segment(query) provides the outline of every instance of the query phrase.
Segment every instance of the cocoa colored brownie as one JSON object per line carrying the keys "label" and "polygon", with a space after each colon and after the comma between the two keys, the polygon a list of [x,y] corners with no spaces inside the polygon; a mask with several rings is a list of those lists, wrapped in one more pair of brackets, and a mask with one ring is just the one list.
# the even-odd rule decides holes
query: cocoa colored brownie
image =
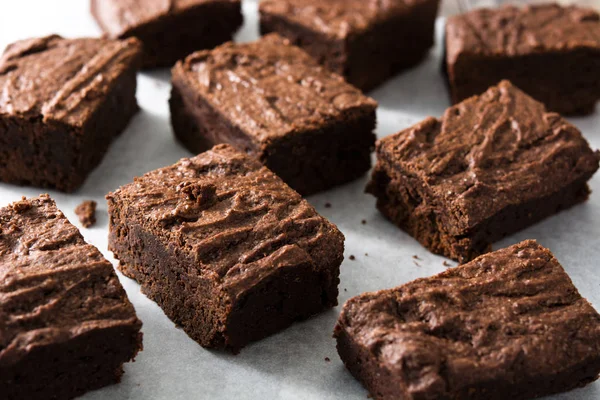
{"label": "cocoa colored brownie", "polygon": [[174,165],[150,172],[107,196],[109,207],[109,247],[120,261],[120,269],[126,275],[140,282],[143,292],[159,304],[169,318],[182,327],[189,336],[205,347],[224,348],[236,352],[247,344],[283,329],[295,321],[307,318],[337,304],[339,267],[343,259],[344,237],[335,226],[322,217],[302,197],[256,160],[238,152],[228,145],[218,145],[211,150],[192,158],[181,160]]}
{"label": "cocoa colored brownie", "polygon": [[365,385],[375,400],[405,399],[504,400],[528,399],[565,391],[585,385],[597,379],[600,372],[600,316],[579,293],[562,267],[549,250],[532,241],[524,241],[514,246],[484,255],[469,263],[449,270],[436,276],[417,280],[394,289],[364,294],[350,299],[344,306],[334,333],[339,354],[350,372]]}
{"label": "cocoa colored brownie", "polygon": [[262,34],[277,32],[305,50],[313,57],[332,71],[345,77],[348,82],[365,91],[371,90],[402,70],[415,65],[426,56],[434,41],[434,25],[440,0],[402,0],[380,1],[356,0],[261,0],[259,8],[260,12],[260,29]]}
{"label": "cocoa colored brownie", "polygon": [[41,38],[25,40],[9,45],[0,60],[0,85],[2,92],[0,99],[0,181],[16,184],[44,187],[70,192],[81,186],[89,173],[99,164],[112,140],[123,131],[138,108],[135,97],[136,87],[136,76],[141,52],[139,42],[134,39],[123,41],[100,39],[65,39],[55,35]]}
{"label": "cocoa colored brownie", "polygon": [[587,114],[593,112],[596,103],[600,97],[600,16],[596,11],[575,6],[564,7],[547,4],[520,8],[509,6],[496,9],[480,9],[449,18],[446,27],[446,71],[453,102],[456,103],[481,92],[503,79],[508,79],[527,93],[545,104],[549,110],[566,114]]}
{"label": "cocoa colored brownie", "polygon": [[414,237],[431,251],[464,262],[490,250],[491,244],[502,238],[588,198],[589,192],[587,182],[599,167],[600,152],[592,151],[578,129],[557,114],[546,112],[544,106],[515,87],[507,80],[479,95],[446,110],[441,119],[431,118],[399,133],[380,140],[377,145],[377,164],[367,191],[377,197],[377,207],[386,217]]}
{"label": "cocoa colored brownie", "polygon": [[210,51],[197,52],[175,66],[172,73],[173,87],[170,103],[172,123],[176,136],[188,149],[197,154],[219,143],[227,143],[257,158],[294,189],[305,195],[317,192],[355,179],[367,172],[371,166],[370,156],[375,140],[373,132],[376,122],[376,103],[341,78],[315,63],[310,56],[274,33],[252,43],[237,44],[229,43]]}
{"label": "cocoa colored brownie", "polygon": [[79,232],[56,207],[47,194],[36,198],[22,200],[0,210],[0,386],[3,400],[65,400],[119,381],[123,372],[123,363],[130,361],[142,347],[141,324],[111,265],[95,247],[86,243]]}
{"label": "cocoa colored brownie", "polygon": [[142,41],[144,46],[144,57],[143,64],[144,68],[170,67],[178,60],[197,50],[209,49],[232,39],[233,35],[243,23],[243,17],[241,13],[241,0],[91,0],[91,10],[92,14],[103,31],[111,38],[124,38],[135,37]]}

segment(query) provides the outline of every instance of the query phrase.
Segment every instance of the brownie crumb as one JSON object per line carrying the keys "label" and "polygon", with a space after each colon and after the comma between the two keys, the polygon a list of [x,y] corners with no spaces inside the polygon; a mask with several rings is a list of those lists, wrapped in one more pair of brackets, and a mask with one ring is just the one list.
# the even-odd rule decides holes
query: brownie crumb
{"label": "brownie crumb", "polygon": [[368,253],[365,253],[365,256],[368,256]]}
{"label": "brownie crumb", "polygon": [[412,258],[416,260],[421,260],[418,255],[413,255]]}
{"label": "brownie crumb", "polygon": [[347,292],[347,288],[344,288],[344,291]]}
{"label": "brownie crumb", "polygon": [[326,357],[323,359],[327,362],[330,362],[332,360],[328,357]]}
{"label": "brownie crumb", "polygon": [[418,267],[421,267],[421,265],[415,261],[412,262]]}
{"label": "brownie crumb", "polygon": [[78,217],[81,224],[86,228],[88,228],[92,226],[96,223],[96,219],[95,215],[97,203],[92,200],[87,200],[78,205],[75,209],[75,213]]}
{"label": "brownie crumb", "polygon": [[443,266],[445,267],[449,267],[452,265],[446,261],[443,261]]}
{"label": "brownie crumb", "polygon": [[349,258],[351,260],[355,260],[356,259],[354,255],[350,255]]}
{"label": "brownie crumb", "polygon": [[325,208],[331,208],[331,203],[328,202],[324,204]]}
{"label": "brownie crumb", "polygon": [[367,224],[367,222],[364,218],[361,222],[363,225]]}

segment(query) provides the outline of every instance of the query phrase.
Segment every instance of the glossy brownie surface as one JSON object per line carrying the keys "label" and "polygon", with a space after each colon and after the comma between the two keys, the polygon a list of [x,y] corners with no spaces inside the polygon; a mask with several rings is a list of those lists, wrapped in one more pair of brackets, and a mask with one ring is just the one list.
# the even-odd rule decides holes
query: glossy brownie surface
{"label": "glossy brownie surface", "polygon": [[0,382],[8,399],[26,398],[37,399],[55,398],[66,399],[119,380],[122,373],[122,364],[132,359],[141,348],[141,324],[111,265],[94,246],[87,244],[75,226],[70,223],[46,194],[34,199],[24,199],[0,210]]}
{"label": "glossy brownie surface", "polygon": [[336,329],[339,350],[345,363],[357,378],[363,381],[375,399],[413,398],[492,399],[524,399],[542,396],[584,385],[596,379],[600,370],[600,316],[579,293],[559,263],[549,251],[533,241],[524,242],[480,257],[469,263],[429,278],[419,279],[394,289],[364,294],[351,299],[345,304]]}
{"label": "glossy brownie surface", "polygon": [[[175,322],[182,325],[188,334],[204,346],[229,348],[235,351],[252,340],[256,340],[288,325],[296,319],[301,319],[336,304],[339,266],[343,258],[343,236],[335,226],[322,217],[300,196],[260,163],[226,145],[220,145],[191,159],[183,159],[174,165],[151,172],[108,195],[111,219],[110,247],[121,261],[121,268],[125,274],[140,281],[144,291],[157,301]],[[244,312],[246,306],[250,307],[256,302],[265,305],[254,311]],[[297,293],[285,285],[300,285],[301,292]],[[247,320],[245,329],[238,331],[238,322]],[[177,288],[171,291],[169,285],[172,279]],[[281,284],[283,292],[273,292]],[[198,300],[197,310],[190,308]],[[143,247],[146,254],[138,255]],[[251,325],[262,320],[259,326]]]}

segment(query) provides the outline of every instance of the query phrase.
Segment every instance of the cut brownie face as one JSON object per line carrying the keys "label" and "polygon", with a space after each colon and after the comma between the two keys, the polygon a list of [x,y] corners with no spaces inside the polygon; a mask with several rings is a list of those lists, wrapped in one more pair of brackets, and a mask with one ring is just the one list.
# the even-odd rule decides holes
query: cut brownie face
{"label": "cut brownie face", "polygon": [[91,0],[91,12],[102,30],[112,38],[122,38],[135,37],[142,41],[144,46],[144,67],[170,67],[178,60],[197,50],[209,49],[232,39],[233,35],[243,23],[240,0]]}
{"label": "cut brownie face", "polygon": [[279,331],[297,320],[304,319],[337,304],[339,267],[343,259],[344,237],[335,226],[322,217],[297,193],[261,164],[227,145],[220,145],[207,152],[190,159],[183,159],[174,165],[151,172],[108,195],[110,222],[109,247],[120,261],[120,271],[141,283],[143,292],[158,303],[169,318],[182,327],[190,337],[205,347],[226,348],[235,352],[248,343]]}
{"label": "cut brownie face", "polygon": [[77,189],[102,159],[114,137],[121,133],[138,109],[135,97],[137,72],[140,55],[140,44],[134,39],[123,41],[99,39],[64,39],[58,36],[49,36],[42,38],[21,41],[8,46],[0,61],[0,86],[2,90],[0,97],[0,181],[17,184],[47,187],[69,192]]}
{"label": "cut brownie face", "polygon": [[595,11],[574,6],[564,7],[556,5],[540,5],[521,8],[510,6],[494,9],[481,9],[449,18],[446,27],[446,70],[452,98],[455,103],[482,92],[503,79],[508,79],[527,93],[545,104],[549,110],[566,114],[585,114],[593,112],[600,95],[600,15]]}
{"label": "cut brownie face", "polygon": [[447,110],[441,119],[430,118],[402,132],[382,139],[377,146],[377,164],[367,190],[377,197],[377,206],[384,215],[418,240],[431,251],[464,262],[490,249],[492,243],[559,211],[587,199],[589,192],[587,182],[599,167],[600,153],[592,151],[578,129],[556,114],[546,112],[544,106],[504,80],[480,96],[471,98]]}
{"label": "cut brownie face", "polygon": [[257,158],[293,188],[305,195],[353,180],[368,171],[371,165],[370,156],[375,140],[374,136],[376,103],[341,78],[315,63],[308,54],[274,34],[253,43],[238,44],[228,43],[212,51],[197,52],[175,66],[172,73],[173,89],[170,102],[172,122],[176,137],[193,153],[199,153],[219,143],[227,143]]}
{"label": "cut brownie face", "polygon": [[525,241],[517,245],[482,256],[471,262],[430,278],[420,279],[394,289],[365,294],[352,298],[345,304],[335,330],[338,352],[350,372],[364,384],[374,398],[379,400],[406,399],[460,399],[483,400],[530,399],[572,389],[596,380],[600,371],[600,316],[580,294],[551,252],[532,241]]}
{"label": "cut brownie face", "polygon": [[80,233],[56,207],[54,202],[45,194],[36,199],[22,200],[0,210],[0,384],[3,400],[44,400],[48,399],[65,400],[119,381],[123,371],[123,363],[131,360],[142,347],[141,324],[111,265],[94,246],[86,244]]}
{"label": "cut brownie face", "polygon": [[434,36],[434,25],[440,0],[404,0],[382,1],[350,0],[261,0],[259,8],[260,12],[260,29],[262,34],[277,32],[305,50],[321,63],[332,71],[345,77],[348,82],[365,91],[371,90],[402,70],[414,65],[424,58],[433,44]]}

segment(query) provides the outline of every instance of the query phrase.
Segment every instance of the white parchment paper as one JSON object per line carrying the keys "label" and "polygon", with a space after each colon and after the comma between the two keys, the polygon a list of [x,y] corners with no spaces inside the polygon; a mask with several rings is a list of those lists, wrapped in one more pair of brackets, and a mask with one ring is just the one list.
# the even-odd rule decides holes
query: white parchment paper
{"label": "white parchment paper", "polygon": [[[341,306],[247,347],[237,356],[204,349],[190,339],[167,318],[159,307],[140,293],[139,287],[134,281],[119,276],[143,323],[144,349],[134,362],[126,365],[122,383],[85,395],[86,400],[130,399],[134,400],[159,399],[367,399],[367,392],[348,373],[337,356],[332,331]],[[445,270],[442,258],[431,254],[410,237],[382,218],[376,210],[374,197],[363,193],[367,176],[352,183],[307,199],[324,215],[337,224],[346,237],[346,259],[342,266],[339,304],[362,292],[392,287]],[[97,226],[81,230],[85,238],[100,249],[110,261],[115,261],[107,249],[107,209],[104,195],[147,171],[164,166],[191,155],[174,140],[169,121],[168,100],[170,88],[169,71],[139,74],[138,100],[142,109],[122,136],[115,141],[101,164],[77,193],[70,195],[49,191],[69,220],[80,226],[72,210],[84,199],[95,199],[99,204]],[[530,238],[535,238],[554,252],[584,296],[600,310],[600,178],[599,174],[590,182],[593,192],[590,201],[558,215],[497,243],[495,249]],[[424,63],[392,80],[371,94],[379,102],[377,135],[381,137],[394,133],[429,116],[440,116],[449,103],[440,71],[441,50],[439,44]],[[0,47],[22,38],[57,33],[69,37],[98,35],[99,31],[89,13],[87,0],[22,0],[18,1],[0,1]],[[581,129],[594,148],[600,148],[600,111],[594,115],[570,120]],[[246,23],[236,38],[240,41],[249,41],[258,38],[256,2],[248,0],[244,5]],[[36,196],[44,190],[0,184],[0,207],[26,196]],[[600,399],[600,382],[552,399]]]}

